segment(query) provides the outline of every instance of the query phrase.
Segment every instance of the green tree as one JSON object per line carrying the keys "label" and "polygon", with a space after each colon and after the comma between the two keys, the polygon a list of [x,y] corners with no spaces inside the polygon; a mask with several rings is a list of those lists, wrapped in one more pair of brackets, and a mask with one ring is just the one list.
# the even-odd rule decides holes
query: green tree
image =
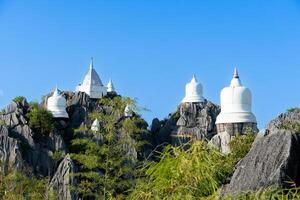
{"label": "green tree", "polygon": [[53,118],[52,114],[45,109],[44,108],[40,108],[37,106],[33,106],[30,111],[26,116],[28,117],[29,121],[29,125],[32,130],[37,134],[39,134],[42,136],[48,136],[51,131],[53,130],[54,126]]}

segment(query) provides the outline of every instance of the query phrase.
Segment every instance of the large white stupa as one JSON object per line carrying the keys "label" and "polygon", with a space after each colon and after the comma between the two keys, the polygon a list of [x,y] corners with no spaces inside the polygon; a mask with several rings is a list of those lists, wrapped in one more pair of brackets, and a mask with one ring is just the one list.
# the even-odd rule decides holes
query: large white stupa
{"label": "large white stupa", "polygon": [[251,92],[248,88],[243,86],[239,77],[237,69],[235,67],[234,75],[232,80],[230,86],[223,89],[221,93],[221,112],[217,118],[216,124],[237,123],[257,123],[256,118],[252,112],[252,96]]}
{"label": "large white stupa", "polygon": [[203,88],[201,84],[201,83],[198,82],[196,76],[194,75],[191,81],[186,86],[186,94],[185,98],[181,101],[184,103],[193,103],[202,102],[204,101],[203,94]]}
{"label": "large white stupa", "polygon": [[84,92],[90,96],[90,98],[95,99],[99,99],[107,95],[107,88],[103,85],[101,80],[99,76],[95,70],[93,64],[93,59],[92,57],[88,72],[86,74],[82,82],[76,89],[77,92]]}
{"label": "large white stupa", "polygon": [[59,94],[58,88],[56,87],[54,91],[52,96],[48,98],[47,103],[47,110],[51,112],[54,118],[69,118],[68,114],[66,111],[66,100],[63,96]]}
{"label": "large white stupa", "polygon": [[107,92],[110,93],[116,93],[116,91],[114,85],[112,81],[112,79],[110,79],[107,85]]}

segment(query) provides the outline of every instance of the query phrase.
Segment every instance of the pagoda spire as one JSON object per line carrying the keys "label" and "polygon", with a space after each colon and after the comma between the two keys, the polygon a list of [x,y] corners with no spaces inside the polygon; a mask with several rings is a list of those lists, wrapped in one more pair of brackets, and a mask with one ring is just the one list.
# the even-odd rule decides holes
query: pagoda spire
{"label": "pagoda spire", "polygon": [[236,66],[234,70],[234,74],[233,78],[239,78],[238,70]]}
{"label": "pagoda spire", "polygon": [[90,70],[94,68],[93,57],[91,57],[90,66]]}
{"label": "pagoda spire", "polygon": [[192,82],[197,82],[197,78],[195,74],[193,74]]}
{"label": "pagoda spire", "polygon": [[58,87],[57,84],[54,90],[53,95],[54,96],[58,96],[59,94]]}

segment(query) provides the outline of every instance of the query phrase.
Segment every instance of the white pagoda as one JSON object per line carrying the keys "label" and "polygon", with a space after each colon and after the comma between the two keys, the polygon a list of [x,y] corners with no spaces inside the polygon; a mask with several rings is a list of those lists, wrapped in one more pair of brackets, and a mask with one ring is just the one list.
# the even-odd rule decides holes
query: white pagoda
{"label": "white pagoda", "polygon": [[107,85],[107,92],[110,93],[116,93],[116,91],[114,85],[112,81],[112,79],[110,79]]}
{"label": "white pagoda", "polygon": [[66,111],[66,100],[63,96],[59,94],[58,88],[56,87],[54,91],[52,96],[47,99],[47,110],[51,112],[54,118],[69,118],[68,114]]}
{"label": "white pagoda", "polygon": [[91,130],[95,132],[101,131],[100,130],[100,123],[98,119],[95,119],[93,123],[92,122]]}
{"label": "white pagoda", "polygon": [[95,70],[93,64],[93,59],[92,57],[90,64],[89,69],[84,78],[81,84],[78,85],[76,89],[77,92],[84,92],[89,95],[91,99],[99,99],[107,95],[107,89],[103,84],[99,76]]}
{"label": "white pagoda", "polygon": [[127,117],[132,117],[133,116],[133,112],[131,106],[127,105],[125,108],[124,112],[124,116]]}
{"label": "white pagoda", "polygon": [[183,100],[182,99],[182,103],[193,103],[202,102],[204,101],[203,94],[203,86],[197,80],[196,76],[194,75],[192,79],[186,86],[186,94]]}

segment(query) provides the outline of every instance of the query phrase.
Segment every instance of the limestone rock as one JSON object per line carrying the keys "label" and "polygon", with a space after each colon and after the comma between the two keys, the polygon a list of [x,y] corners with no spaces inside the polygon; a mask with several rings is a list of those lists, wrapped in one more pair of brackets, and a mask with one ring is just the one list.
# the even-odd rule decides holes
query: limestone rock
{"label": "limestone rock", "polygon": [[17,140],[9,137],[9,133],[6,127],[2,126],[0,126],[0,151],[1,169],[2,171],[7,172],[7,170],[12,168],[20,170],[23,165],[22,155],[21,154],[21,150]]}
{"label": "limestone rock", "polygon": [[251,190],[253,191],[271,186],[278,186],[288,188],[295,185],[299,188],[300,182],[300,135],[296,131],[283,129],[281,125],[288,123],[298,123],[300,119],[300,111],[290,112],[281,115],[269,124],[265,134],[257,137],[249,153],[238,164],[229,184],[224,187],[223,194],[236,194]]}
{"label": "limestone rock", "polygon": [[[170,118],[166,121],[161,123],[162,128],[159,130],[158,137],[158,143],[167,142],[177,143],[180,142],[184,142],[191,139],[191,138],[199,140],[211,139],[217,132],[215,121],[220,111],[220,107],[206,100],[204,102],[192,103],[184,103],[180,104],[176,112],[170,116]],[[152,125],[156,130],[159,125],[157,121],[153,121],[156,123]]]}
{"label": "limestone rock", "polygon": [[71,190],[72,188],[76,183],[76,179],[71,174],[76,172],[76,168],[72,160],[71,159],[69,154],[65,156],[65,157],[61,162],[51,180],[49,185],[51,189],[52,190],[56,192],[58,196],[58,200],[74,200],[78,199],[78,198],[75,192]]}

